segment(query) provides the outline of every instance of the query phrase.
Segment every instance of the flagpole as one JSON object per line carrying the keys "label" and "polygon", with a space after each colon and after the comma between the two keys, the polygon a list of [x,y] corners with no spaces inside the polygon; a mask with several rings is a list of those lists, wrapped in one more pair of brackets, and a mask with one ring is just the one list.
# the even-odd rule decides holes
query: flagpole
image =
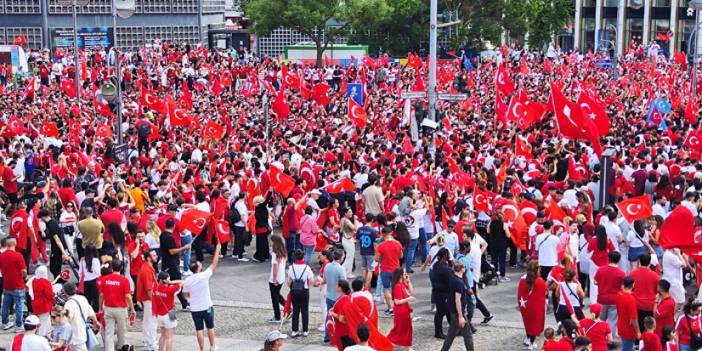
{"label": "flagpole", "polygon": [[265,138],[266,146],[265,144],[266,150],[266,164],[270,159],[270,128],[269,117],[268,94],[264,92],[262,101],[263,103],[263,115],[265,119],[265,123],[266,133]]}
{"label": "flagpole", "polygon": [[[438,5],[437,0],[430,0],[430,31],[429,52],[430,56],[429,69],[429,77],[428,98],[429,104],[428,108],[429,120],[435,123],[436,119],[436,90],[437,84],[436,80],[437,58],[437,17]],[[432,157],[435,158],[436,151],[435,138],[436,129],[431,134],[430,143],[428,149]]]}
{"label": "flagpole", "polygon": [[[112,6],[113,8],[112,14],[113,28],[113,47],[115,58],[115,62],[116,94],[116,119],[117,123],[116,127],[117,135],[117,144],[121,147],[124,142],[123,140],[122,121],[121,87],[120,66],[119,53],[117,47],[117,10],[115,0],[113,0]],[[116,157],[122,160],[125,164],[128,162],[127,157],[127,147],[122,147],[119,151],[125,153],[120,157]]]}

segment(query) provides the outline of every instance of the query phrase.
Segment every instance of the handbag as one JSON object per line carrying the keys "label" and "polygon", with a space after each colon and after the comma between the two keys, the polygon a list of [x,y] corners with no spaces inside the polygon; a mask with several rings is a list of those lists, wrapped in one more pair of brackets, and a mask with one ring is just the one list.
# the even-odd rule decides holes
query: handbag
{"label": "handbag", "polygon": [[86,347],[89,351],[101,345],[92,327],[92,322],[88,322],[85,318],[80,305],[79,301],[72,299],[68,299],[74,301],[77,305],[79,307],[79,311],[83,320],[85,324],[86,338]]}

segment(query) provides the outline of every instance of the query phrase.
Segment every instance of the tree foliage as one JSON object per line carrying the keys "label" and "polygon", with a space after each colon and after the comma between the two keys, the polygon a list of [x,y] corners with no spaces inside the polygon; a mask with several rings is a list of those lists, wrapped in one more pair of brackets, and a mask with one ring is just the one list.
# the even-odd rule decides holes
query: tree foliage
{"label": "tree foliage", "polygon": [[546,46],[552,41],[552,37],[560,33],[564,25],[572,19],[573,11],[571,0],[509,0],[506,5],[504,27],[513,35],[523,35],[528,32],[529,34],[529,43],[530,47],[540,49]]}
{"label": "tree foliage", "polygon": [[385,0],[393,11],[383,20],[377,21],[351,33],[348,41],[369,46],[369,51],[374,54],[382,52],[394,55],[403,55],[411,51],[420,51],[422,42],[428,42],[429,14],[429,5],[427,0]]}
{"label": "tree foliage", "polygon": [[[251,19],[253,30],[259,35],[266,35],[280,27],[287,27],[297,31],[306,36],[310,37],[317,47],[317,65],[321,64],[323,51],[339,36],[348,34],[351,30],[358,31],[385,19],[392,9],[385,0],[249,0],[245,7],[247,16]],[[332,22],[338,25],[329,26]]]}

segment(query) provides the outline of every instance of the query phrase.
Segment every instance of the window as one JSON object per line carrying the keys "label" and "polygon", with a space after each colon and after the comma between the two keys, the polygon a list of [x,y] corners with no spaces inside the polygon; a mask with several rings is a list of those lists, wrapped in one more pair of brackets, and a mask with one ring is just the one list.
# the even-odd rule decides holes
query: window
{"label": "window", "polygon": [[666,35],[670,28],[670,21],[667,19],[655,19],[651,21],[650,34],[650,40],[656,40],[658,35],[661,34]]}
{"label": "window", "polygon": [[595,7],[596,5],[596,0],[583,0],[582,6],[585,7]]}
{"label": "window", "polygon": [[653,0],[653,6],[656,7],[670,7],[671,5],[671,0]]}
{"label": "window", "polygon": [[626,30],[624,38],[625,43],[625,47],[629,45],[633,41],[638,44],[642,42],[643,36],[643,19],[627,19],[626,24]]}
{"label": "window", "polygon": [[604,6],[607,7],[618,7],[619,5],[619,1],[621,0],[605,0],[604,2]]}
{"label": "window", "polygon": [[583,18],[583,21],[581,33],[581,43],[579,43],[579,47],[585,51],[587,51],[594,48],[595,34],[595,20],[592,18]]}

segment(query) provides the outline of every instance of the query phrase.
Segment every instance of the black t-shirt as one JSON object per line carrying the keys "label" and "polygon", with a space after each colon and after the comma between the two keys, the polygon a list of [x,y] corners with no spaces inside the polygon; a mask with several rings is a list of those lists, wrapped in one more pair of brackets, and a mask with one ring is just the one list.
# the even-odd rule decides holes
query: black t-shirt
{"label": "black t-shirt", "polygon": [[455,300],[455,294],[457,293],[461,294],[461,310],[465,311],[467,308],[468,299],[467,288],[464,280],[452,273],[449,285],[450,289],[450,295],[448,299],[449,313],[451,314],[455,314],[457,310]]}
{"label": "black t-shirt", "polygon": [[450,291],[450,280],[452,275],[453,277],[452,270],[447,263],[440,262],[436,262],[432,268],[432,272],[434,275],[434,282],[433,289],[434,293],[441,294],[448,294]]}
{"label": "black t-shirt", "polygon": [[179,254],[172,255],[169,250],[178,248],[172,234],[167,231],[163,231],[160,236],[160,254],[162,261],[162,266],[166,269],[177,269],[179,261]]}
{"label": "black t-shirt", "polygon": [[563,158],[557,161],[556,170],[555,180],[557,181],[561,181],[565,180],[566,177],[568,172],[569,164],[569,159],[567,158]]}
{"label": "black t-shirt", "polygon": [[66,243],[60,229],[59,223],[54,219],[50,219],[46,224],[46,237],[50,242],[51,254],[55,256],[60,256],[62,253],[59,247],[56,242],[56,238],[60,241],[64,248],[67,247]]}

